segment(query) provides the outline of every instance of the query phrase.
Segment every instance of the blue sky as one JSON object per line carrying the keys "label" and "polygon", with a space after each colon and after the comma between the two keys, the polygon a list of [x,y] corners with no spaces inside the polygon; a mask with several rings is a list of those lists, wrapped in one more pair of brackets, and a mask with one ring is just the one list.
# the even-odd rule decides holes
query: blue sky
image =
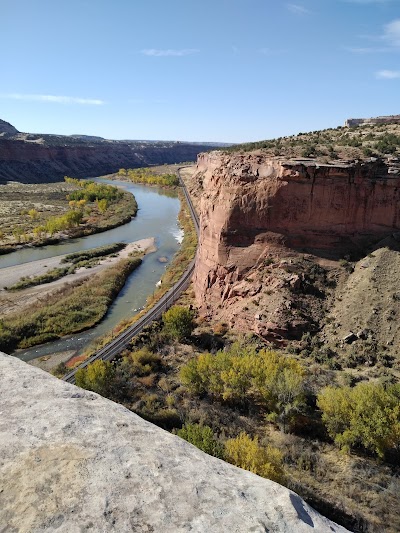
{"label": "blue sky", "polygon": [[68,134],[81,133],[117,139],[167,139],[238,142],[263,139],[340,125],[349,117],[362,117],[400,113],[400,0],[225,0],[0,0],[1,41],[0,52],[0,118],[9,121],[21,131]]}

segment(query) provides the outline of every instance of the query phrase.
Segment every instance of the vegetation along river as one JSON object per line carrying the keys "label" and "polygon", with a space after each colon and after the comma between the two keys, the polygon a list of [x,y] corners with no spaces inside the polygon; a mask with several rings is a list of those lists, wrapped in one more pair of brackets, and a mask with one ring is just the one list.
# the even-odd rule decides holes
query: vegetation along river
{"label": "vegetation along river", "polygon": [[113,303],[103,321],[93,328],[52,342],[25,350],[19,350],[12,354],[27,362],[37,357],[74,349],[78,354],[92,341],[109,332],[123,319],[135,315],[145,304],[147,297],[153,293],[168,264],[159,262],[159,257],[167,257],[168,263],[178,249],[183,236],[177,220],[180,207],[180,203],[176,193],[159,188],[116,181],[101,180],[101,181],[122,187],[135,195],[139,209],[136,217],[125,225],[97,234],[41,248],[25,248],[5,256],[0,256],[0,276],[2,268],[62,254],[66,254],[116,242],[130,242],[150,237],[155,237],[157,252],[146,255],[141,266],[131,274],[119,295]]}

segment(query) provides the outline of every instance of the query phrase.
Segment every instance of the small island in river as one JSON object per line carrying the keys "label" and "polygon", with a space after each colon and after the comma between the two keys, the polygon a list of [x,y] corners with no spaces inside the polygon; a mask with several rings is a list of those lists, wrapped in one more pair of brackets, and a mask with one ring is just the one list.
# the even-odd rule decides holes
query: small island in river
{"label": "small island in river", "polygon": [[[143,254],[155,251],[154,237],[126,244],[120,243],[66,255],[58,256],[2,269],[0,283],[0,349],[8,351],[32,346],[92,327],[104,317],[109,306],[118,294],[130,274],[141,264]],[[116,253],[115,248],[121,248]]]}

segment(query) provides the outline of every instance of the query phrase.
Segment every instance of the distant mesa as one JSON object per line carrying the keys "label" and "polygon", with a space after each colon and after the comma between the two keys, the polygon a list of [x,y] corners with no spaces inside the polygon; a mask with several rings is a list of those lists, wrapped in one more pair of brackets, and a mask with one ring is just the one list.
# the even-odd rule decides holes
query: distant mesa
{"label": "distant mesa", "polygon": [[84,141],[93,142],[103,141],[106,140],[102,137],[98,136],[94,136],[77,134],[72,134],[74,135],[70,135],[70,137],[76,139]]}
{"label": "distant mesa", "polygon": [[173,164],[179,162],[195,161],[199,153],[216,148],[216,143],[196,143],[172,141],[165,141],[111,140],[96,136],[77,134],[68,136],[64,135],[22,133],[7,122],[0,120],[0,184],[9,181],[17,181],[27,183],[53,182],[62,180],[65,175],[76,177],[97,176],[116,172],[121,168],[135,168],[152,165],[167,164]]}
{"label": "distant mesa", "polygon": [[391,115],[389,116],[383,116],[372,118],[361,118],[357,119],[353,118],[347,119],[345,122],[345,127],[352,127],[360,125],[386,124],[391,123],[400,123],[400,115]]}

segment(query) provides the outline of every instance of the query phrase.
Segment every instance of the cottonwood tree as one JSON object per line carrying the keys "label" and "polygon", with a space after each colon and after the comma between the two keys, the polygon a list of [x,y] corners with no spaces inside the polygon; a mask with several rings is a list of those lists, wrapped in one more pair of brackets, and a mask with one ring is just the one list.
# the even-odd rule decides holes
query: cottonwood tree
{"label": "cottonwood tree", "polygon": [[82,388],[104,395],[110,390],[115,374],[115,367],[109,362],[100,360],[96,360],[85,368],[78,369],[75,375],[76,385]]}
{"label": "cottonwood tree", "polygon": [[182,341],[186,338],[190,336],[194,328],[194,317],[193,312],[188,308],[181,306],[174,306],[164,313],[163,312],[162,318],[164,326],[164,331],[170,336],[178,341]]}

